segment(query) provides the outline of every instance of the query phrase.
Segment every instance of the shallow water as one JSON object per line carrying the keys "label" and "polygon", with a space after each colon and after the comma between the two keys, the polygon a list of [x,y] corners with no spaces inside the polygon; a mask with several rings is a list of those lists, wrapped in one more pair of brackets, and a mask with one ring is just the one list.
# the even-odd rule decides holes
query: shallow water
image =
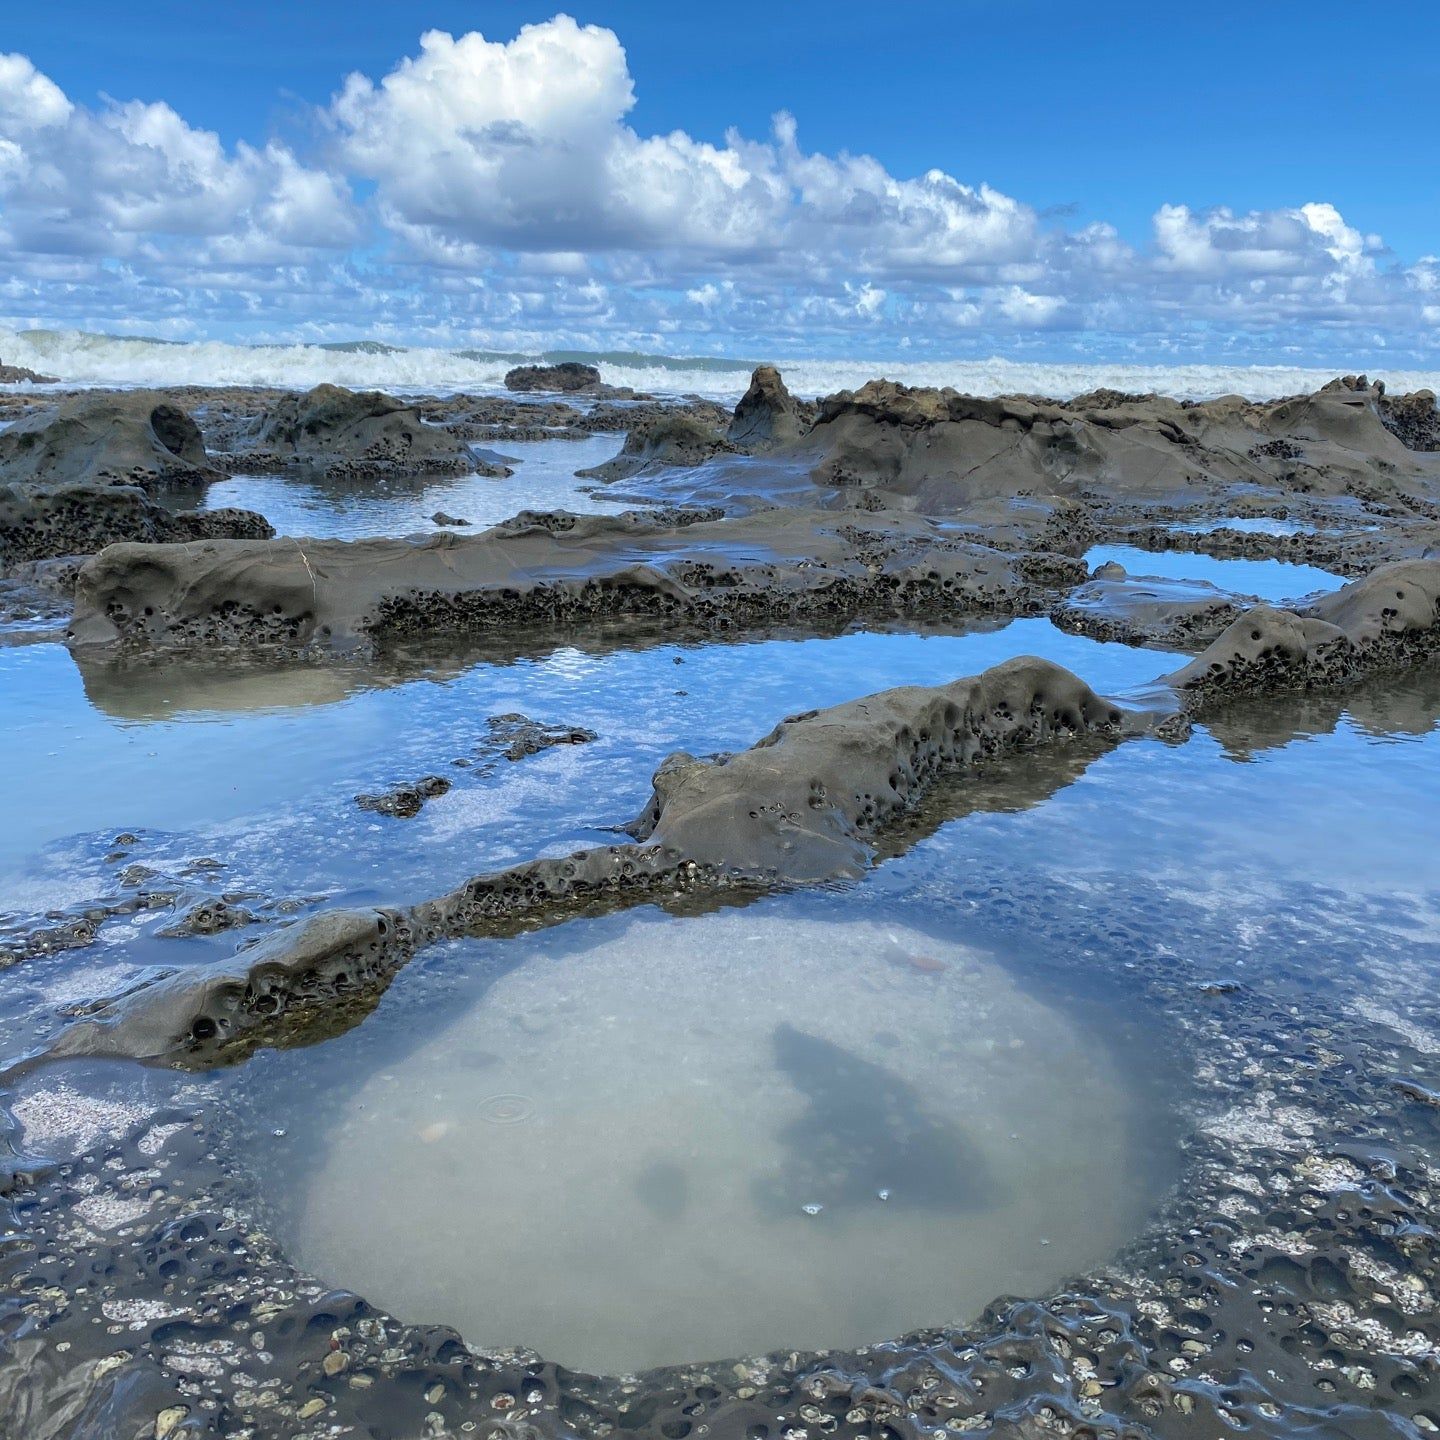
{"label": "shallow water", "polygon": [[[283,1233],[306,1268],[338,1277],[407,1318],[454,1325],[480,1344],[524,1344],[567,1366],[612,1373],[715,1356],[874,1342],[921,1323],[966,1321],[1001,1290],[1040,1291],[1118,1249],[1140,1223],[1165,1147],[1110,1057],[1068,1013],[1034,995],[982,950],[903,925],[794,899],[674,923],[651,915],[575,924],[512,944],[506,972],[468,1000],[462,987],[438,1032],[346,1087],[321,1065],[319,1084],[347,1091],[334,1110],[267,1104],[265,1114],[286,1130],[265,1188],[296,1207]],[[488,956],[477,946],[469,959],[483,974]]]}
{"label": "shallow water", "polygon": [[1246,517],[1228,516],[1213,520],[1177,524],[1171,527],[1177,533],[1205,534],[1224,529],[1244,533],[1253,533],[1277,536],[1285,536],[1316,533],[1316,526],[1274,517]]}
{"label": "shallow water", "polygon": [[[0,987],[0,1022],[38,1036],[88,984],[112,994],[154,966],[184,964],[233,950],[244,929],[201,938],[160,935],[201,900],[227,895],[260,925],[328,904],[404,904],[449,890],[470,875],[610,840],[647,802],[655,767],[676,748],[702,754],[750,746],[787,714],[896,684],[933,684],[974,673],[1017,653],[1034,652],[1080,671],[1100,690],[1121,693],[1168,667],[1165,656],[1065,634],[1043,620],[982,622],[962,633],[859,631],[822,637],[689,644],[662,628],[645,643],[583,650],[550,642],[498,663],[459,650],[367,665],[80,667],[59,643],[0,648],[0,727],[7,739],[9,823],[0,829],[0,947],[53,911],[60,920],[105,899],[131,907],[139,894],[158,896],[137,914],[113,914],[87,949],[29,959],[15,983]],[[597,732],[593,743],[560,746],[512,763],[488,744],[487,717],[511,713]],[[362,811],[355,798],[438,773],[452,785],[410,820]]]}
{"label": "shallow water", "polygon": [[626,508],[624,502],[608,496],[591,481],[577,479],[575,472],[615,457],[623,437],[602,434],[584,440],[507,443],[500,450],[515,472],[510,478],[444,475],[385,481],[315,481],[294,475],[236,476],[209,486],[200,509],[235,507],[257,511],[273,524],[277,534],[297,537],[354,539],[438,531],[431,517],[439,511],[469,522],[467,527],[442,527],[469,534],[509,518],[522,509],[572,511],[578,513],[613,512]]}
{"label": "shallow water", "polygon": [[[66,860],[125,829],[169,853],[226,853],[233,868],[265,886],[299,882],[360,900],[397,884],[432,883],[581,839],[585,826],[628,820],[646,799],[652,768],[674,748],[706,752],[752,744],[786,714],[903,682],[933,684],[974,673],[1016,653],[1036,653],[1081,671],[1100,690],[1119,691],[1150,680],[1165,657],[1065,634],[1043,620],[1024,620],[958,634],[858,631],[829,638],[777,639],[714,645],[669,643],[592,653],[560,644],[509,663],[467,661],[465,654],[408,669],[343,665],[276,669],[168,665],[158,670],[80,669],[59,643],[0,648],[0,724],[7,736],[13,821],[0,832],[0,909],[14,906],[17,887],[54,885],[60,903]],[[454,766],[486,738],[485,717],[509,712],[598,730],[596,743],[553,750],[479,779]],[[438,771],[456,784],[411,822],[380,821],[354,811],[353,795]],[[338,832],[347,840],[338,853],[324,841]]]}
{"label": "shallow water", "polygon": [[[226,1131],[226,1153],[248,1177],[243,1203],[322,1284],[357,1288],[410,1319],[458,1323],[475,1344],[536,1344],[552,1359],[599,1369],[742,1355],[768,1348],[874,1340],[973,1315],[998,1293],[1038,1296],[1086,1270],[1162,1309],[1195,1272],[1152,1258],[1196,1244],[1190,1195],[1241,1257],[1283,1220],[1286,1186],[1349,1185],[1355,1156],[1393,1156],[1402,1131],[1375,1099],[1396,1075],[1435,1089],[1440,1026],[1432,979],[1440,962],[1440,667],[1428,666],[1330,698],[1289,696],[1218,713],[1187,744],[1072,745],[1010,759],[946,785],[892,837],[865,882],[685,915],[639,910],[504,939],[475,937],[422,951],[357,1027],[312,1048],[271,1053],[182,1090]],[[85,674],[55,645],[0,652],[0,707],[18,762],[0,909],[21,908],[105,874],[110,837],[152,807],[156,825],[125,850],[172,867],[199,853],[219,854],[235,877],[311,896],[415,899],[508,856],[610,838],[583,827],[633,814],[659,754],[748,743],[786,713],[905,680],[944,679],[1028,650],[1052,655],[1113,694],[1170,667],[1164,655],[1084,641],[1031,620],[947,637],[872,634],[720,645],[543,650],[514,662],[414,659],[385,668]],[[234,947],[236,936],[157,941],[151,917],[118,919],[89,950],[32,958],[0,977],[5,1030],[15,1046],[58,1025],[62,1007],[129,984],[143,964],[180,964]],[[353,789],[439,767],[504,709],[600,728],[601,739],[462,780],[412,822],[355,820]],[[1256,1337],[1288,1403],[1388,1406],[1424,1395],[1415,1377],[1320,1356],[1312,1373],[1266,1338],[1275,1265],[1254,1280],[1232,1268],[1213,1287],[1232,1308],[1193,1338]],[[35,1144],[75,1150],[177,1095],[166,1075],[78,1071],[39,1079],[20,1107]],[[152,1185],[130,1194],[86,1193],[74,1213],[100,1233],[146,1221]],[[1333,1279],[1323,1260],[1314,1275],[1372,1325],[1373,1300]],[[1381,1305],[1373,1322],[1427,1333],[1429,1309],[1395,1317]],[[1343,1325],[1339,1303],[1313,1297],[1316,1318]],[[1346,1274],[1377,1274],[1367,1250]]]}
{"label": "shallow water", "polygon": [[1344,578],[1315,567],[1274,560],[1217,557],[1197,552],[1179,551],[1153,552],[1122,545],[1099,545],[1086,552],[1083,560],[1092,568],[1112,562],[1122,565],[1131,576],[1206,581],[1235,595],[1256,597],[1271,603],[1297,600],[1316,593],[1338,589],[1344,582]]}
{"label": "shallow water", "polygon": [[[1125,1250],[1166,1207],[1177,1139],[1246,1148],[1281,1143],[1268,1064],[1287,1054],[1293,1016],[1357,1018],[1385,1043],[1429,1035],[1414,1004],[1433,974],[1440,907],[1440,668],[1330,699],[1234,708],[1180,747],[1151,742],[1016,758],[948,786],[860,889],[786,896],[680,920],[647,909],[510,939],[456,941],[412,961],[363,1027],[316,1050],[263,1056],[229,1082],[237,1139],[286,1245],[327,1282],[353,1284],[410,1320],[456,1324],[478,1344],[524,1343],[565,1364],[605,1370],[794,1346],[853,1344],[972,1315],[998,1293],[1036,1294]],[[1208,1072],[1229,1053],[1196,1027],[1223,1018],[1230,988],[1277,998],[1235,1105],[1214,1109]],[[1305,1110],[1300,1143],[1326,1153],[1328,1117]],[[1139,980],[1147,971],[1166,987],[1159,1007]]]}

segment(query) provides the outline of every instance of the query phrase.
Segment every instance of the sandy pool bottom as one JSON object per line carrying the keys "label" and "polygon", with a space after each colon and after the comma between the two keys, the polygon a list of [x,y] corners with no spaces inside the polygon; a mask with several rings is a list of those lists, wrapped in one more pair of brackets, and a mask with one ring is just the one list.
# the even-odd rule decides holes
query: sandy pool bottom
{"label": "sandy pool bottom", "polygon": [[985,952],[870,918],[846,923],[739,911],[679,921],[643,916],[571,926],[512,942],[525,957],[440,1030],[362,1084],[284,1183],[299,1189],[295,1259],[409,1320],[451,1324],[477,1345],[526,1345],[571,1368],[617,1373],[670,1363],[879,1341],[925,1325],[966,1320],[1000,1293],[1032,1294],[1104,1259],[1136,1232],[1148,1203],[1145,1126],[1112,1058],[1064,1013],[1039,999]]}

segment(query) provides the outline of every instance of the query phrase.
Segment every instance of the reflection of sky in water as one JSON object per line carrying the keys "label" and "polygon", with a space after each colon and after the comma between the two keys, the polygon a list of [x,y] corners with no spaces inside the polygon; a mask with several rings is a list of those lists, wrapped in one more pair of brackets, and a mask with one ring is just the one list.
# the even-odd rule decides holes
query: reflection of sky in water
{"label": "reflection of sky in water", "polygon": [[1218,715],[1183,747],[1147,742],[1124,745],[1091,765],[1077,782],[1056,793],[1043,807],[1011,816],[974,816],[953,831],[960,848],[1001,846],[1054,856],[1068,874],[1135,874],[1165,879],[1186,895],[1212,894],[1220,905],[1232,889],[1279,895],[1292,886],[1325,885],[1356,899],[1394,896],[1440,904],[1440,733],[1440,666],[1383,678],[1335,698],[1288,696]]}
{"label": "reflection of sky in water", "polygon": [[[647,798],[652,770],[674,748],[701,754],[749,745],[787,714],[902,683],[940,683],[1027,651],[1059,661],[1112,695],[1143,684],[1172,663],[1165,655],[1066,635],[1035,619],[965,635],[850,634],[843,637],[592,653],[573,647],[506,665],[485,663],[386,686],[358,666],[211,673],[203,682],[178,666],[113,691],[91,676],[92,702],[66,650],[53,644],[0,649],[0,719],[7,737],[9,822],[0,835],[0,912],[33,913],[110,891],[115,870],[100,862],[111,836],[125,829],[146,832],[131,858],[172,871],[185,858],[212,854],[228,862],[223,884],[346,901],[407,901],[442,892],[472,873],[615,838],[601,827],[631,818]],[[1291,696],[1216,717],[1183,747],[1132,741],[1020,799],[1036,808],[968,815],[922,847],[975,848],[1074,876],[1144,876],[1193,895],[1275,894],[1318,883],[1353,897],[1396,897],[1407,905],[1431,903],[1440,838],[1440,767],[1437,762],[1440,671],[1430,668],[1371,682],[1336,699]],[[601,738],[481,772],[452,766],[486,738],[485,716],[509,711],[595,729]],[[408,822],[359,812],[352,796],[431,773],[447,775],[455,786]],[[1014,761],[1018,783],[1044,767],[1024,758]],[[118,939],[145,917],[106,930]]]}
{"label": "reflection of sky in water", "polygon": [[[267,887],[329,888],[359,898],[402,898],[447,888],[471,873],[527,857],[545,845],[569,848],[608,837],[582,827],[620,823],[640,810],[654,766],[674,748],[705,752],[749,746],[787,714],[902,683],[939,684],[1029,651],[1073,668],[1103,692],[1144,683],[1166,665],[1165,656],[1064,634],[1043,620],[1023,620],[969,635],[852,634],[835,638],[587,653],[572,647],[508,665],[485,664],[383,687],[362,666],[302,666],[279,672],[219,668],[199,675],[174,664],[120,681],[92,676],[90,698],[67,651],[55,644],[0,650],[0,719],[7,735],[12,823],[0,833],[0,908],[21,908],[14,892],[62,894],[77,855],[120,829],[164,831],[179,856],[224,850],[236,871]],[[509,711],[595,729],[598,742],[550,751],[482,777],[452,766],[485,738],[485,717]],[[409,822],[378,819],[355,809],[352,796],[431,773],[446,774],[456,785]]]}
{"label": "reflection of sky in water", "polygon": [[604,433],[586,440],[505,443],[495,448],[508,459],[518,461],[509,479],[468,476],[440,476],[416,479],[314,482],[290,475],[238,476],[209,486],[202,509],[235,507],[259,511],[281,535],[353,538],[435,532],[431,516],[440,511],[471,523],[459,533],[470,533],[509,518],[522,510],[616,511],[627,507],[596,488],[596,482],[578,479],[573,472],[605,462],[616,454],[623,437]]}
{"label": "reflection of sky in water", "polygon": [[1130,575],[1208,581],[1220,588],[1243,596],[1256,596],[1268,602],[1292,600],[1317,592],[1334,590],[1344,583],[1342,578],[1315,567],[1274,560],[1218,558],[1202,554],[1183,552],[1150,552],[1127,546],[1102,545],[1090,549],[1083,558],[1091,568],[1117,561]]}
{"label": "reflection of sky in water", "polygon": [[1285,536],[1316,532],[1316,527],[1291,520],[1269,517],[1239,517],[1231,516],[1218,519],[1177,524],[1169,528],[1179,533],[1203,534],[1225,529],[1243,533],[1252,533],[1276,536]]}

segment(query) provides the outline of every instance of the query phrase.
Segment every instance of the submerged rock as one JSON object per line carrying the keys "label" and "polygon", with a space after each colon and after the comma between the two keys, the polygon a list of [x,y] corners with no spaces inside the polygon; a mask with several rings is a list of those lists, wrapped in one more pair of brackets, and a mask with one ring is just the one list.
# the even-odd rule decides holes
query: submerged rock
{"label": "submerged rock", "polygon": [[204,484],[222,477],[206,452],[200,429],[185,410],[159,393],[135,392],[85,392],[65,398],[56,408],[27,416],[0,433],[0,482],[30,487],[87,484],[113,484],[151,489]]}
{"label": "submerged rock", "polygon": [[412,818],[419,813],[427,800],[447,793],[451,787],[450,781],[438,775],[430,775],[413,782],[405,783],[379,794],[358,794],[355,799],[360,808],[400,819]]}
{"label": "submerged rock", "polygon": [[487,724],[490,733],[487,747],[496,750],[507,760],[515,762],[553,747],[592,743],[597,737],[596,732],[584,727],[540,722],[515,712],[488,717]]}

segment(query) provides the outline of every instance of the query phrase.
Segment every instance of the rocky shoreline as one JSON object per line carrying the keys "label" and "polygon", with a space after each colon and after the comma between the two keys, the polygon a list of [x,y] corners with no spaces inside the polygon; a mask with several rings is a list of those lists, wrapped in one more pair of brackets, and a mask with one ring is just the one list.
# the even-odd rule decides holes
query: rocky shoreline
{"label": "rocky shoreline", "polygon": [[[269,391],[81,392],[41,402],[0,436],[0,577],[74,591],[66,642],[90,677],[169,668],[201,655],[264,667],[374,664],[407,642],[453,636],[513,660],[536,633],[581,644],[668,625],[731,636],[785,622],[802,630],[883,617],[1050,616],[1060,628],[1194,658],[1122,701],[1059,666],[1025,655],[940,686],[903,686],[786,718],[734,755],[671,754],[620,842],[510,864],[438,896],[394,896],[285,923],[272,901],[191,881],[194,888],[121,881],[93,913],[55,918],[0,941],[0,966],[93,944],[106,921],[162,905],[182,911],[179,935],[248,931],[262,909],[277,922],[235,949],[95,998],[29,1053],[0,1055],[0,1193],[10,1222],[0,1250],[0,1413],[23,1417],[27,1435],[605,1434],[791,1440],[980,1431],[989,1435],[1203,1435],[1244,1415],[1252,1432],[1386,1438],[1434,1430],[1434,1306],[1407,1309],[1398,1275],[1440,1284],[1440,1186],[1422,1158],[1434,1123],[1424,1092],[1363,1069],[1368,1040],[1325,1009],[1295,1022],[1294,1048],[1282,1049],[1309,1103],[1331,1105],[1360,1138],[1328,1189],[1313,1167],[1342,1165],[1312,1153],[1276,1119],[1260,1140],[1228,1133],[1199,1141],[1164,1233],[1178,1239],[1043,1302],[998,1301],[975,1325],[840,1355],[787,1355],[653,1373],[639,1379],[579,1377],[522,1352],[477,1352],[448,1330],[402,1325],[359,1299],[306,1281],[252,1220],[195,1075],[350,1031],[418,952],[464,937],[507,935],[645,902],[677,913],[856,880],[911,828],[966,812],[966,794],[999,766],[1030,774],[1042,794],[1083,771],[1087,758],[1146,738],[1183,746],[1198,725],[1261,702],[1281,714],[1423,666],[1440,650],[1440,422],[1429,392],[1395,398],[1360,376],[1265,405],[1095,392],[1064,404],[1030,397],[978,398],[878,381],[811,405],[765,366],[729,416],[707,403],[612,393],[582,367],[519,372],[508,389],[520,397],[399,399],[323,386],[302,396]],[[323,541],[276,534],[262,515],[200,506],[207,487],[229,474],[323,475],[330,483],[363,486],[402,476],[491,473],[474,442],[626,433],[619,454],[587,477],[633,507],[616,515],[520,514],[476,533]],[[1293,977],[1228,997],[1222,1012],[1198,1000],[1203,961],[1174,960],[1128,940],[1125,916],[1075,911],[1070,936],[1106,933],[1157,1011],[1183,1017],[1184,1045],[1229,1045],[1233,1066],[1210,1074],[1208,1100],[1243,1106],[1244,1066],[1274,1052],[1269,1024]],[[27,1138],[22,1094],[70,1062],[100,1059],[177,1072],[172,1103],[70,1156],[45,1156]],[[1096,543],[1305,563],[1350,579],[1283,607],[1213,587],[1168,585],[1084,555]],[[523,758],[594,734],[509,714],[491,718],[497,756]],[[1356,1300],[1366,1277],[1385,1285],[1384,1318],[1423,1336],[1412,1366],[1385,1347]],[[386,817],[412,817],[451,782],[436,775],[356,798]],[[1173,956],[1215,954],[1224,927],[1198,914],[1162,920]],[[1261,1373],[1310,1370],[1339,1378],[1325,1397],[1277,1403]],[[116,1205],[133,1223],[100,1242],[76,1217],[81,1197]],[[1215,1217],[1236,1217],[1259,1184],[1269,1199],[1242,1248]],[[1360,1392],[1385,1386],[1391,1421]]]}

